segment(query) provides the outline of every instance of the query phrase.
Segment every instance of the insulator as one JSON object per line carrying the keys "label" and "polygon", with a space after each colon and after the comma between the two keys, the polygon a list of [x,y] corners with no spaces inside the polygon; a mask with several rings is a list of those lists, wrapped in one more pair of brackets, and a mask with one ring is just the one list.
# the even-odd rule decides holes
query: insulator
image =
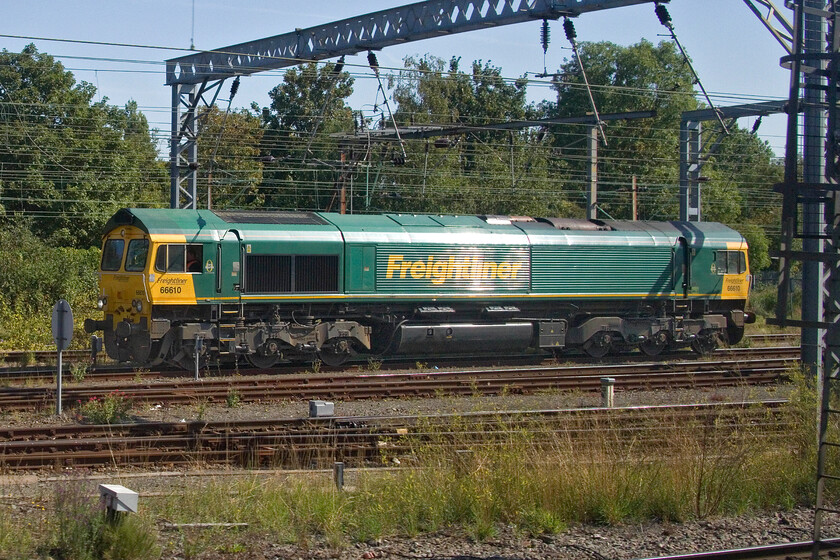
{"label": "insulator", "polygon": [[345,61],[345,57],[343,54],[333,69],[333,74],[336,75],[340,74],[342,72]]}
{"label": "insulator", "polygon": [[756,134],[756,133],[760,126],[762,121],[762,116],[759,116],[754,123],[752,128],[751,130],[751,134]]}
{"label": "insulator", "polygon": [[548,20],[543,19],[541,30],[540,39],[541,43],[544,53],[546,53],[550,42],[550,29]]}
{"label": "insulator", "polygon": [[230,93],[230,99],[232,100],[235,96],[238,91],[240,83],[240,76],[237,76],[233,82],[231,86]]}
{"label": "insulator", "polygon": [[369,51],[367,57],[369,65],[374,71],[378,71],[379,65],[378,66],[378,61],[376,55],[371,51]]}
{"label": "insulator", "polygon": [[655,12],[661,24],[667,28],[671,29],[672,25],[672,20],[670,15],[667,9],[664,5],[657,3],[655,6]]}
{"label": "insulator", "polygon": [[564,29],[566,37],[569,41],[569,42],[574,43],[577,37],[574,25],[572,21],[568,18],[565,18],[563,24]]}

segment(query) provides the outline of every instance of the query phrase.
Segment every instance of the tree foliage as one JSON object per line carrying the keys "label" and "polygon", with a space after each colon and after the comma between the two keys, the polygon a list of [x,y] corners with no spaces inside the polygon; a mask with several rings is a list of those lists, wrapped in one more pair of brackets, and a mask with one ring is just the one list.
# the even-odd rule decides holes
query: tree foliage
{"label": "tree foliage", "polygon": [[199,171],[198,190],[207,189],[211,206],[220,208],[261,206],[264,202],[265,194],[260,189],[263,176],[263,166],[260,154],[260,145],[264,132],[259,118],[246,110],[223,112],[215,105],[202,112],[199,119],[201,123],[201,141],[198,146]]}
{"label": "tree foliage", "polygon": [[58,299],[65,299],[71,304],[77,324],[76,335],[83,336],[81,325],[84,319],[94,313],[98,286],[97,266],[99,261],[99,248],[80,249],[52,246],[32,233],[32,225],[26,220],[8,219],[0,231],[0,326],[0,347],[17,349],[30,347],[34,345],[47,346],[51,343],[50,328],[51,308]]}
{"label": "tree foliage", "polygon": [[[355,119],[347,101],[353,90],[353,78],[333,64],[307,64],[289,70],[270,92],[270,106],[227,112],[212,107],[200,115],[198,196],[209,188],[213,206],[336,210],[339,186],[347,187],[349,208],[359,211],[393,211],[583,217],[587,159],[584,125],[549,125],[511,128],[512,121],[585,116],[593,111],[588,92],[582,82],[581,61],[591,85],[595,105],[601,114],[655,110],[653,118],[608,121],[605,145],[598,146],[599,202],[603,217],[630,218],[632,178],[640,184],[640,219],[669,220],[678,217],[679,129],[683,112],[699,108],[692,74],[672,42],[643,42],[626,47],[608,43],[580,43],[580,58],[564,62],[554,83],[556,99],[527,104],[527,79],[506,79],[501,68],[480,60],[464,66],[459,58],[407,57],[402,70],[385,77],[393,95],[394,120],[401,127],[463,127],[460,131],[424,139],[376,143],[374,133],[387,133],[393,124],[382,103],[371,120]],[[168,197],[167,165],[158,157],[147,120],[133,101],[120,108],[95,99],[95,87],[76,80],[60,63],[29,45],[20,53],[0,52],[0,219],[9,224],[19,215],[30,216],[26,226],[50,243],[84,248],[98,242],[101,224],[120,206],[165,204]],[[782,173],[768,144],[735,125],[712,156],[703,160],[703,218],[725,222],[745,232],[754,247],[753,267],[769,263],[765,249],[774,240],[766,234],[778,223],[778,202],[770,189]],[[718,132],[715,123],[704,123],[703,145],[712,145]]]}
{"label": "tree foliage", "polygon": [[0,156],[0,198],[3,202],[2,215],[24,214],[36,218],[31,223],[34,232],[62,245],[85,247],[98,243],[101,225],[119,206],[159,203],[166,191],[165,167],[158,160],[146,118],[132,101],[122,108],[107,105],[107,99],[94,102],[95,88],[86,82],[76,83],[73,75],[51,56],[41,53],[31,44],[20,53],[0,52]]}
{"label": "tree foliage", "polygon": [[261,152],[270,162],[264,171],[261,189],[266,205],[285,208],[324,208],[334,193],[334,182],[341,171],[338,143],[330,137],[330,133],[351,131],[354,125],[353,113],[345,101],[353,92],[353,78],[332,63],[321,66],[311,62],[289,70],[284,75],[283,82],[269,92],[271,106],[260,109],[255,103],[251,108],[261,116],[264,133]]}
{"label": "tree foliage", "polygon": [[558,191],[562,184],[556,181],[556,163],[550,158],[550,147],[542,143],[544,136],[526,128],[509,129],[498,125],[530,118],[533,112],[526,102],[526,82],[524,78],[511,81],[504,78],[501,69],[487,62],[475,61],[467,72],[460,69],[460,58],[453,57],[448,61],[428,55],[419,59],[406,57],[403,71],[388,77],[397,105],[394,118],[399,126],[469,127],[467,132],[457,132],[426,140],[405,141],[405,164],[399,166],[380,164],[376,172],[377,181],[365,188],[374,192],[373,208],[379,209],[482,214],[561,214],[569,211],[568,205]]}
{"label": "tree foliage", "polygon": [[[579,45],[580,61],[576,58],[563,64],[555,81],[556,101],[542,103],[541,108],[546,117],[580,117],[592,114],[593,109],[581,70],[581,63],[591,86],[594,104],[600,114],[655,111],[653,118],[608,121],[605,125],[606,145],[602,141],[598,147],[599,203],[603,217],[630,218],[630,185],[633,174],[652,192],[643,192],[640,206],[641,216],[651,219],[668,219],[668,214],[659,205],[658,191],[678,183],[679,123],[682,112],[698,108],[693,89],[693,77],[673,43],[663,42],[656,46],[646,40],[626,48],[609,42],[592,43],[584,42]],[[571,178],[582,192],[585,187],[585,169],[588,159],[585,137],[588,130],[584,124],[553,126],[554,144],[569,161]],[[668,192],[666,199],[675,198],[675,192]]]}

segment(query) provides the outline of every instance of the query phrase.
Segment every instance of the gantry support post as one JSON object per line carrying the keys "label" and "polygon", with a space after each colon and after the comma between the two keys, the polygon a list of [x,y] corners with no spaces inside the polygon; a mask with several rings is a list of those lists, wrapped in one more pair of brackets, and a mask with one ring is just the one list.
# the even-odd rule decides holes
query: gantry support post
{"label": "gantry support post", "polygon": [[[819,72],[808,72],[805,77],[803,147],[803,182],[815,184],[825,182],[825,110],[823,106],[825,81]],[[807,323],[820,323],[823,315],[823,264],[818,261],[807,260],[802,263],[802,320]],[[810,11],[825,9],[826,0],[804,0],[805,11],[803,19],[804,27],[804,49],[806,53],[822,54],[826,52],[825,30],[826,26],[823,15]],[[807,253],[822,253],[823,205],[815,192],[802,206],[803,234],[803,250]],[[821,376],[822,362],[822,329],[805,325],[802,330],[801,347],[801,358],[804,367],[817,377]],[[812,60],[805,64],[817,68],[826,66],[823,60]]]}
{"label": "gantry support post", "polygon": [[598,151],[599,131],[600,127],[596,124],[587,125],[587,152],[588,156],[587,177],[586,206],[586,217],[590,220],[594,220],[598,218],[598,205],[597,201],[598,193]]}
{"label": "gantry support post", "polygon": [[690,121],[682,120],[680,130],[680,221],[701,221],[700,164],[701,138],[701,123],[697,121]]}

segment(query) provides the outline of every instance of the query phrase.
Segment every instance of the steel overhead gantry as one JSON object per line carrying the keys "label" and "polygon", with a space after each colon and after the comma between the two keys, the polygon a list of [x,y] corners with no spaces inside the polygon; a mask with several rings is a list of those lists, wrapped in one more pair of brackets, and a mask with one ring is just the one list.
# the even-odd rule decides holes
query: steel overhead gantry
{"label": "steel overhead gantry", "polygon": [[[767,29],[789,54],[793,54],[794,44],[793,38],[794,32],[792,24],[788,20],[773,3],[772,0],[743,0],[749,9],[760,19]],[[766,8],[766,13],[762,12],[761,8]]]}
{"label": "steel overhead gantry", "polygon": [[607,9],[654,2],[654,0],[428,0],[266,38],[168,60],[166,64],[166,84],[172,87],[172,102],[170,152],[171,208],[195,208],[197,204],[197,142],[199,134],[197,111],[199,105],[212,106],[218,97],[222,85],[226,78],[293,66],[304,62],[321,60],[439,36],[540,19],[554,19]]}
{"label": "steel overhead gantry", "polygon": [[701,143],[702,122],[721,119],[733,122],[739,118],[751,116],[762,116],[787,112],[788,100],[774,101],[762,102],[683,112],[681,116],[680,133],[680,187],[679,196],[681,221],[701,221],[701,170],[708,157],[715,152],[726,134],[722,131],[705,151]]}

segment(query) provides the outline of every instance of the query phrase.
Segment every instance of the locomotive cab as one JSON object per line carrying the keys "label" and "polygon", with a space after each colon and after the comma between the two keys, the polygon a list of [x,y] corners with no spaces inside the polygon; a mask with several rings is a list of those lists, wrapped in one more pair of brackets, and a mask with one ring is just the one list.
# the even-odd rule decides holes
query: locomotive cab
{"label": "locomotive cab", "polygon": [[745,324],[755,322],[755,314],[743,312],[747,305],[752,279],[749,268],[748,252],[745,246],[734,243],[729,243],[726,250],[719,250],[715,252],[715,262],[712,268],[711,272],[721,278],[720,298],[723,302],[733,307],[729,314],[729,319],[727,327],[728,344],[737,344],[743,337]]}
{"label": "locomotive cab", "polygon": [[[136,337],[137,331],[148,331],[151,318],[151,299],[149,294],[148,277],[150,246],[149,236],[137,227],[126,225],[111,230],[104,236],[100,266],[100,281],[101,291],[96,305],[103,312],[104,318],[100,321],[86,321],[85,328],[88,332],[103,331],[106,351],[109,357],[120,361],[139,360],[145,361],[148,357],[148,340],[143,344],[143,337]],[[134,341],[130,344],[120,344],[118,340]]]}

